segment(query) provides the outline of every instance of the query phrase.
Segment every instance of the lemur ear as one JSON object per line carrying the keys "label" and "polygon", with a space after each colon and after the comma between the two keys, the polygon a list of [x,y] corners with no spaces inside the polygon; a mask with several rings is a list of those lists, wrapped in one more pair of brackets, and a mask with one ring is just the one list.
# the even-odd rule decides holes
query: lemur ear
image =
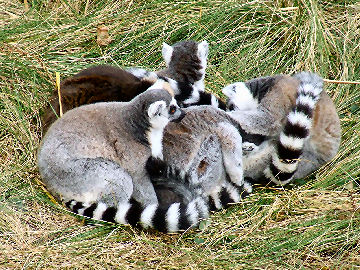
{"label": "lemur ear", "polygon": [[236,95],[236,88],[235,84],[231,84],[227,86],[222,89],[222,92],[226,97],[231,99],[232,98]]}
{"label": "lemur ear", "polygon": [[205,61],[206,62],[208,54],[209,46],[207,41],[205,40],[198,44],[198,53],[197,51],[198,56],[201,60],[203,62]]}
{"label": "lemur ear", "polygon": [[173,48],[169,45],[165,43],[163,43],[162,50],[162,55],[167,67],[168,67],[171,60],[172,55],[173,51]]}
{"label": "lemur ear", "polygon": [[148,114],[149,118],[153,118],[153,117],[161,115],[162,112],[165,108],[166,110],[166,105],[165,101],[161,100],[159,101],[157,101],[151,104],[150,105],[148,110]]}

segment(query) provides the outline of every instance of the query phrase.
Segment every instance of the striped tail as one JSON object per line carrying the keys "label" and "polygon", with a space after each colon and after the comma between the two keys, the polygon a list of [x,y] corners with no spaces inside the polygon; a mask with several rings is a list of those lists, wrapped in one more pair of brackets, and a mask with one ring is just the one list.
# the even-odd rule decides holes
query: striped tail
{"label": "striped tail", "polygon": [[175,98],[180,106],[182,107],[186,107],[202,105],[210,105],[216,108],[218,108],[224,110],[226,109],[226,104],[219,98],[212,94],[208,92],[199,90],[192,84],[188,82],[177,82],[177,90],[178,94],[175,95]]}
{"label": "striped tail", "polygon": [[75,213],[93,219],[122,224],[129,224],[133,226],[139,225],[144,228],[148,228],[150,227],[162,232],[174,232],[183,231],[197,225],[201,219],[208,218],[209,210],[204,199],[199,197],[186,205],[179,203],[173,203],[166,208],[155,204],[144,206],[133,199],[126,203],[121,203],[116,206],[118,207],[109,207],[104,203],[100,202],[89,204],[87,204],[73,200],[68,201],[65,205]]}
{"label": "striped tail", "polygon": [[323,80],[317,74],[305,72],[301,72],[293,76],[299,80],[299,86],[296,100],[296,104],[292,110],[287,116],[287,120],[279,137],[275,150],[272,155],[272,161],[269,166],[264,171],[265,176],[273,182],[279,185],[284,185],[288,183],[292,180],[293,176],[297,169],[300,157],[302,153],[305,142],[309,135],[312,124],[314,109],[321,93],[323,89]]}
{"label": "striped tail", "polygon": [[227,179],[223,184],[220,190],[209,195],[208,199],[208,203],[210,211],[216,211],[225,208],[229,207],[231,205],[239,202],[246,197],[249,196],[252,191],[252,186],[249,182],[245,181],[243,185],[239,186],[232,182],[227,174]]}

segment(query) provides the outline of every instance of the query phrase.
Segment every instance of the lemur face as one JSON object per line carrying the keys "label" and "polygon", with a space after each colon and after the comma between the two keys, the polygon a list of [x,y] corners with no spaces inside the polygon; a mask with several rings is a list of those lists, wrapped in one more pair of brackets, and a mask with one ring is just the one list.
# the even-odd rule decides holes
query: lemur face
{"label": "lemur face", "polygon": [[222,93],[227,96],[228,99],[227,104],[230,110],[243,110],[241,111],[255,110],[257,109],[258,103],[256,99],[253,96],[250,90],[246,87],[245,83],[241,82],[237,82],[227,86],[222,89]]}
{"label": "lemur face", "polygon": [[151,104],[150,105],[148,111],[149,121],[152,127],[158,129],[162,129],[171,121],[181,121],[181,119],[185,116],[185,112],[181,109],[179,107],[176,102],[176,101],[173,97],[169,105],[166,104],[166,101],[162,100],[157,101]]}

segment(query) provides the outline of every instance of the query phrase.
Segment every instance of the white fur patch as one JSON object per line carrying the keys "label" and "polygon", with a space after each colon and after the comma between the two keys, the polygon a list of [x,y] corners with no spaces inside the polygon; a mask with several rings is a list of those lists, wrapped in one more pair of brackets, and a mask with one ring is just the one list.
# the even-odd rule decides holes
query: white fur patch
{"label": "white fur patch", "polygon": [[148,133],[148,141],[150,145],[152,156],[158,158],[163,159],[163,151],[162,143],[163,133],[163,129],[155,129],[151,127]]}
{"label": "white fur patch", "polygon": [[180,210],[179,212],[180,203],[174,203],[173,202],[167,211],[166,216],[167,228],[169,232],[175,232],[179,230],[178,226],[179,224]]}
{"label": "white fur patch", "polygon": [[70,203],[69,208],[72,209],[73,209],[73,208],[77,203],[78,202],[74,200]]}
{"label": "white fur patch", "polygon": [[191,224],[191,225],[196,224],[197,224],[199,218],[199,214],[196,207],[196,200],[192,200],[188,205],[186,211],[186,213]]}
{"label": "white fur patch", "polygon": [[273,153],[272,156],[272,161],[276,168],[283,172],[289,173],[293,173],[297,169],[298,165],[298,161],[297,161],[293,163],[285,163],[281,161],[276,153]]}
{"label": "white fur patch", "polygon": [[169,80],[169,83],[174,92],[175,95],[179,94],[180,92],[177,81],[174,80],[170,78],[166,78]]}
{"label": "white fur patch", "polygon": [[171,60],[172,55],[173,51],[173,50],[172,46],[169,45],[165,43],[163,43],[162,50],[162,55],[167,67],[168,67]]}
{"label": "white fur patch", "polygon": [[114,219],[117,223],[124,224],[128,224],[127,220],[126,219],[126,215],[128,211],[131,206],[129,203],[119,203],[117,207],[117,211]]}
{"label": "white fur patch", "polygon": [[[149,130],[147,133],[147,138],[150,145],[151,150],[154,157],[163,158],[162,149],[162,145],[163,131],[165,127],[169,122],[168,112],[167,111],[167,107],[165,101],[156,101],[150,105],[148,111],[150,126]],[[175,102],[176,105],[176,101]]]}
{"label": "white fur patch", "polygon": [[322,89],[323,88],[314,87],[314,85],[307,83],[303,84],[299,87],[306,93],[311,93],[315,95],[319,95],[321,93]]}
{"label": "white fur patch", "polygon": [[107,208],[107,205],[104,203],[98,203],[97,207],[96,208],[93,213],[93,219],[97,220],[101,220],[103,214]]}
{"label": "white fur patch", "polygon": [[153,89],[164,89],[164,85],[166,82],[164,80],[160,79],[158,79],[153,85],[148,88],[148,90]]}
{"label": "white fur patch", "polygon": [[238,191],[235,187],[228,183],[225,183],[225,188],[229,195],[232,200],[236,203],[240,201],[241,197]]}
{"label": "white fur patch", "polygon": [[233,84],[229,85],[222,89],[223,94],[227,96],[229,98],[230,102],[234,104],[236,107],[236,109],[245,111],[248,110],[256,110],[258,106],[258,102],[257,101],[253,96],[250,90],[246,87],[245,83],[241,82],[238,82]]}
{"label": "white fur patch", "polygon": [[304,143],[304,139],[301,138],[291,137],[288,136],[283,133],[281,133],[280,136],[280,143],[288,148],[295,150],[301,150],[303,147]]}
{"label": "white fur patch", "polygon": [[79,209],[78,208],[78,213],[79,215],[83,215],[85,210],[86,209],[91,205],[87,203],[83,203],[83,208]]}
{"label": "white fur patch", "polygon": [[220,201],[219,194],[219,192],[215,192],[217,193],[213,193],[211,196],[212,200],[213,199],[215,206],[217,209],[221,209],[223,207]]}
{"label": "white fur patch", "polygon": [[314,108],[316,104],[316,99],[315,101],[312,97],[305,95],[301,95],[297,98],[296,103],[297,105],[302,104],[306,105],[310,107],[312,109]]}
{"label": "white fur patch", "polygon": [[158,77],[155,72],[151,72],[141,68],[128,68],[130,69],[126,69],[126,71],[132,74],[137,77],[137,78],[142,79],[146,77],[152,79],[157,79]]}
{"label": "white fur patch", "polygon": [[207,67],[207,61],[208,53],[209,49],[208,48],[209,46],[207,41],[202,41],[202,42],[198,44],[197,56],[198,56],[201,62],[202,69],[200,70],[203,74],[202,76],[202,80],[204,79],[206,67]]}
{"label": "white fur patch", "polygon": [[244,190],[248,193],[252,193],[253,189],[252,185],[246,181],[244,181],[244,185],[243,186]]}
{"label": "white fur patch", "polygon": [[211,104],[213,107],[218,108],[219,107],[219,103],[217,99],[214,95],[211,95]]}
{"label": "white fur patch", "polygon": [[195,89],[195,84],[199,82],[195,82],[193,89],[193,90],[190,97],[182,102],[185,104],[192,104],[198,102],[200,97],[199,91],[196,87]]}
{"label": "white fur patch", "polygon": [[157,204],[151,204],[145,208],[141,214],[140,221],[142,224],[144,228],[151,227],[153,227],[153,223],[152,221],[155,214],[156,210],[158,206]]}
{"label": "white fur patch", "polygon": [[205,202],[201,197],[200,197],[195,200],[199,211],[199,219],[200,217],[203,218],[208,218],[209,214],[209,210],[208,207]]}
{"label": "white fur patch", "polygon": [[221,135],[223,138],[219,138],[224,141],[230,141],[231,143],[222,142],[222,151],[225,168],[232,182],[242,187],[244,181],[243,176],[243,167],[242,162],[243,158],[242,147],[242,138],[237,130],[234,126],[229,124],[225,122],[222,122],[217,125],[221,128]]}
{"label": "white fur patch", "polygon": [[301,112],[290,112],[287,118],[290,123],[294,125],[298,125],[307,129],[310,130],[312,125],[312,121],[308,116]]}

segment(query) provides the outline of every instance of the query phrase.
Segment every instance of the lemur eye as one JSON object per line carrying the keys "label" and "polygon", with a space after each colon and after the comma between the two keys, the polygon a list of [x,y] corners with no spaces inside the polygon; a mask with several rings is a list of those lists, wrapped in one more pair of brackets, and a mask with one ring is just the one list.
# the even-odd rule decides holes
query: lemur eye
{"label": "lemur eye", "polygon": [[176,111],[176,107],[173,105],[171,105],[169,109],[169,113],[172,114],[174,114]]}

